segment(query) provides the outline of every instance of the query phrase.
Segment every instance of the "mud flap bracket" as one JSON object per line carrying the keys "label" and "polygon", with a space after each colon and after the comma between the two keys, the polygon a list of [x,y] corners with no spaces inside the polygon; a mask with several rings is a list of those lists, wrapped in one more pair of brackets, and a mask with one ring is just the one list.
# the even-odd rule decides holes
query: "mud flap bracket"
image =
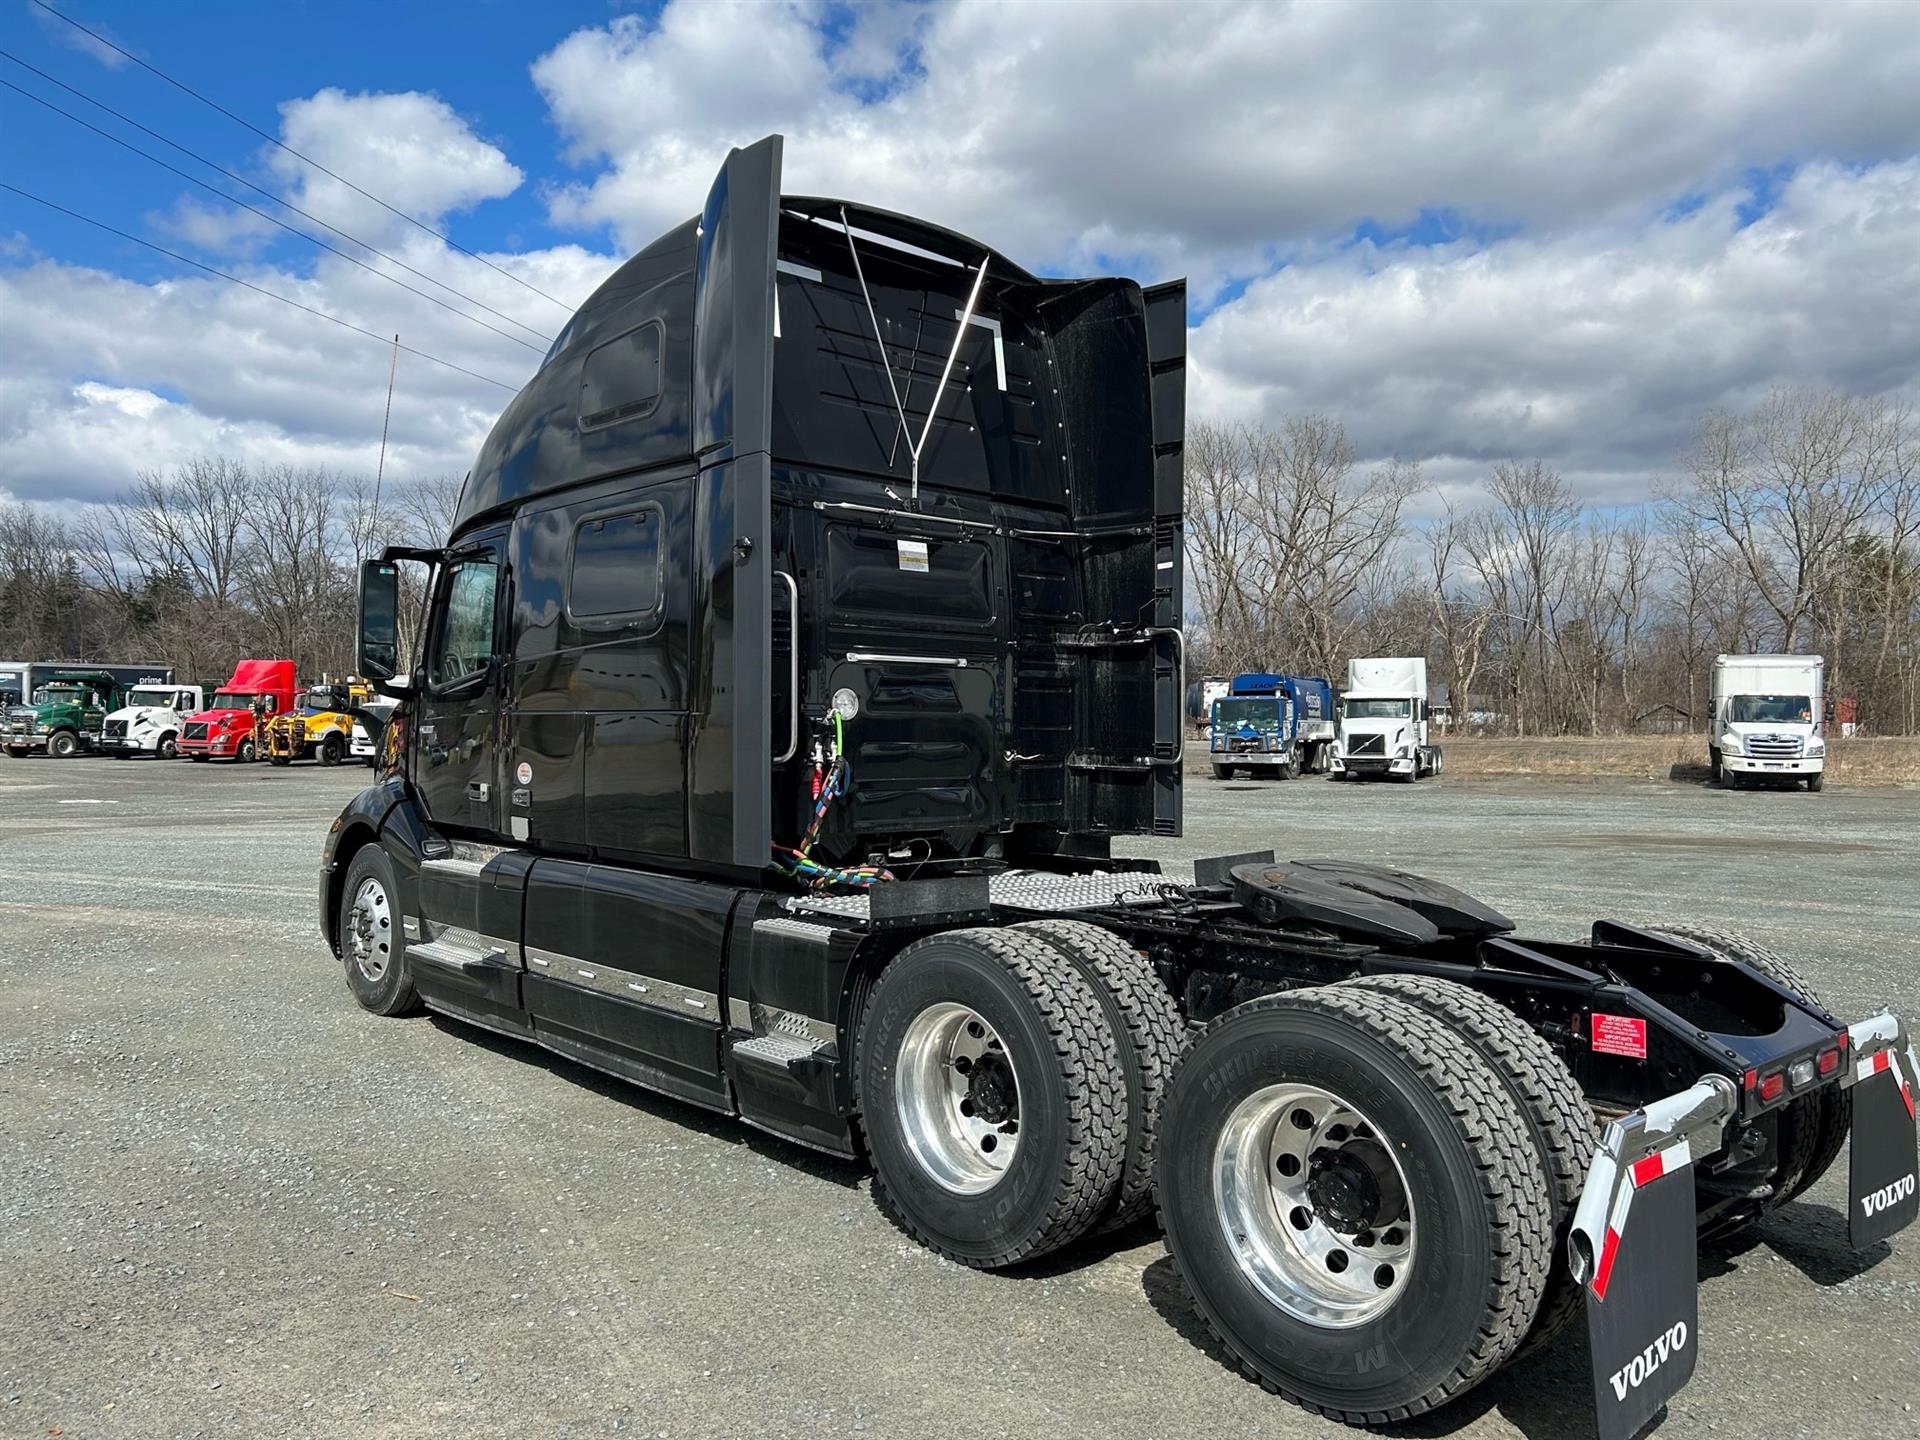
{"label": "mud flap bracket", "polygon": [[1730,1079],[1709,1075],[1687,1090],[1654,1102],[1609,1124],[1599,1144],[1574,1217],[1569,1242],[1571,1268],[1585,1291],[1598,1434],[1602,1440],[1630,1440],[1692,1376],[1697,1354],[1697,1241],[1692,1156],[1722,1149],[1727,1125],[1737,1111],[1738,1094]]}
{"label": "mud flap bracket", "polygon": [[1916,1087],[1920,1087],[1920,1060],[1897,1017],[1886,1012],[1848,1027],[1848,1063],[1840,1083],[1852,1091],[1852,1122],[1849,1185],[1849,1239],[1857,1250],[1883,1241],[1920,1217],[1920,1187],[1916,1174]]}

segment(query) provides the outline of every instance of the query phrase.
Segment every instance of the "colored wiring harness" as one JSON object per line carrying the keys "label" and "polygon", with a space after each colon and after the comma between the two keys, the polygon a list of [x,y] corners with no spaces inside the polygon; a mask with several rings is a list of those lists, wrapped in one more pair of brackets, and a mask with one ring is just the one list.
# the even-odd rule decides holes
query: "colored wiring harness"
{"label": "colored wiring harness", "polygon": [[836,713],[834,717],[834,756],[823,781],[818,782],[813,812],[804,838],[798,848],[774,846],[783,858],[778,861],[787,871],[817,889],[835,885],[863,887],[894,879],[893,873],[883,867],[870,865],[840,868],[825,865],[810,858],[810,850],[817,841],[826,815],[833,801],[846,793],[848,766],[842,749],[843,731],[841,717]]}

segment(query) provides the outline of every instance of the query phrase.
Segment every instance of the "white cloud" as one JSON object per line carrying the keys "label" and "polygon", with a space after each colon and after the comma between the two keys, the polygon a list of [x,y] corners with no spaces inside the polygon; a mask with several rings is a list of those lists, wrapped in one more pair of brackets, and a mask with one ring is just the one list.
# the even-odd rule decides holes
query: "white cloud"
{"label": "white cloud", "polygon": [[180,239],[201,250],[215,254],[250,253],[283,232],[260,214],[237,207],[205,205],[188,196],[182,196],[168,210],[149,213],[146,220],[153,229]]}
{"label": "white cloud", "polygon": [[[1784,2],[1766,6],[1098,5],[947,4],[889,10],[885,44],[836,46],[824,5],[673,2],[654,22],[628,17],[574,33],[532,67],[575,158],[600,170],[552,193],[553,214],[567,223],[606,223],[632,248],[696,210],[725,148],[779,129],[788,135],[786,189],[865,197],[972,232],[1032,265],[1090,266],[1109,256],[1154,276],[1186,270],[1208,285],[1370,219],[1393,227],[1440,206],[1486,222],[1556,228],[1631,215],[1736,178],[1747,168],[1810,155],[1867,160],[1920,145],[1920,29],[1902,5]],[[889,80],[879,103],[862,104],[863,81]],[[876,54],[897,57],[877,78]]]}
{"label": "white cloud", "polygon": [[[1422,457],[1430,477],[1461,493],[1497,454],[1545,455],[1590,495],[1640,499],[1706,405],[1744,400],[1781,381],[1876,391],[1909,387],[1920,368],[1920,321],[1904,303],[1920,276],[1920,32],[1903,5],[1785,0],[1762,7],[1460,4],[845,5],[838,0],[673,1],[655,19],[620,18],[573,33],[530,64],[576,177],[543,190],[555,221],[613,233],[623,254],[695,212],[728,147],[783,131],[788,191],[847,195],[971,232],[1033,268],[1192,276],[1195,294],[1223,301],[1191,334],[1191,414],[1272,418],[1312,407],[1342,416],[1367,453]],[[379,344],[203,276],[146,284],[43,257],[30,230],[0,237],[0,492],[87,499],[114,492],[138,469],[207,450],[368,471],[377,449],[388,358]],[[282,106],[285,141],[434,225],[523,186],[522,168],[434,94],[359,95],[331,87]],[[539,357],[328,256],[286,264],[228,264],[255,283],[513,385]],[[562,312],[278,150],[260,157],[296,203],[549,334]],[[402,476],[464,470],[506,394],[403,354],[388,469]],[[577,303],[615,262],[580,245],[487,257],[550,294]],[[256,221],[185,198],[150,220],[196,245],[246,256]],[[1447,245],[1352,242],[1363,221],[1388,232],[1438,210],[1457,228]],[[1739,223],[1752,170],[1788,176],[1758,223]]]}
{"label": "white cloud", "polygon": [[[282,105],[282,142],[291,149],[384,198],[403,197],[406,215],[429,225],[483,201],[507,196],[519,187],[524,175],[499,148],[475,135],[464,120],[437,96],[416,92],[350,95],[334,87]],[[283,150],[273,147],[263,157],[286,186],[289,200],[351,234],[376,241],[412,229],[404,219]]]}
{"label": "white cloud", "polygon": [[1832,386],[1868,395],[1912,386],[1920,370],[1920,316],[1894,299],[1920,289],[1920,160],[1909,159],[1857,170],[1827,162],[1806,167],[1784,186],[1772,211],[1742,228],[1739,191],[1718,193],[1687,218],[1429,249],[1360,247],[1260,279],[1193,331],[1190,411],[1252,420],[1319,408],[1343,416],[1367,451],[1479,462],[1505,455],[1541,455],[1557,461],[1591,493],[1618,499],[1644,498],[1648,477],[1669,468],[1703,409],[1748,403],[1777,383]]}

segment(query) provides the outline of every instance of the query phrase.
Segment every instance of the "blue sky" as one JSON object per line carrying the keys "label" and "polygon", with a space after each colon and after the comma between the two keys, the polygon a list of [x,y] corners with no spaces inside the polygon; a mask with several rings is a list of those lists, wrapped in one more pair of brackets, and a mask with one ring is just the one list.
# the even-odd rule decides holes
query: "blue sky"
{"label": "blue sky", "polygon": [[[454,220],[456,239],[473,249],[524,249],[580,236],[579,227],[555,228],[537,197],[541,182],[569,177],[548,112],[528,74],[529,61],[584,25],[604,22],[615,11],[607,5],[471,0],[460,3],[369,3],[365,0],[274,0],[273,4],[66,4],[55,6],[269,132],[277,130],[281,102],[331,85],[351,92],[431,89],[526,170],[530,181],[510,197],[483,202]],[[173,204],[185,182],[9,91],[0,90],[0,178],[137,233],[144,214]],[[0,3],[0,47],[249,179],[271,180],[255,162],[258,137],[130,62],[111,68],[76,47],[86,40],[23,0]],[[179,272],[172,262],[0,193],[0,229],[26,228],[45,249],[78,263],[101,265],[144,278]],[[7,60],[0,59],[0,78],[25,87],[105,128],[123,127]],[[261,201],[146,138],[128,131],[128,139],[257,204]],[[262,253],[307,263],[314,248],[285,235]],[[620,6],[620,13],[657,14],[658,5]],[[386,199],[374,177],[350,177]]]}
{"label": "blue sky", "polygon": [[[1009,4],[979,0],[657,0],[645,5],[119,2],[58,0],[64,10],[489,259],[492,270],[381,214],[134,64],[109,63],[27,0],[0,0],[0,47],[361,237],[483,304],[551,335],[566,315],[517,281],[576,303],[624,255],[694,211],[728,146],[785,133],[788,189],[850,195],[973,233],[1037,271],[1190,278],[1190,415],[1269,422],[1313,409],[1343,419],[1367,459],[1417,458],[1443,493],[1469,497],[1492,458],[1543,456],[1592,499],[1635,504],[1668,473],[1706,408],[1747,405],[1781,384],[1907,396],[1920,369],[1920,318],[1887,299],[1920,289],[1920,43],[1911,5],[1870,0],[1778,0],[1770,5],[1294,2]],[[138,469],[210,450],[353,470],[371,465],[387,375],[379,345],[0,192],[0,495],[79,502],[114,493]],[[219,205],[183,181],[0,89],[0,179],[513,386],[538,355]],[[410,361],[395,400],[391,462],[420,473],[463,470],[502,399],[497,387]],[[117,132],[120,124],[0,58],[0,75]]]}

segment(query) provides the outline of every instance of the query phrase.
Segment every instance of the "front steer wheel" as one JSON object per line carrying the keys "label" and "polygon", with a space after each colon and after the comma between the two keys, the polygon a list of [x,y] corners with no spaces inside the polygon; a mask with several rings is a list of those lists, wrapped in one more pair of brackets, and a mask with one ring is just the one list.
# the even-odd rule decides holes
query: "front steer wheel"
{"label": "front steer wheel", "polygon": [[78,752],[79,746],[77,738],[70,732],[60,731],[50,737],[47,747],[50,757],[58,759],[72,758]]}
{"label": "front steer wheel", "polygon": [[1550,1266],[1553,1213],[1542,1161],[1507,1088],[1467,1040],[1425,1011],[1394,996],[1338,986],[1250,1000],[1214,1021],[1182,1057],[1164,1112],[1157,1174],[1167,1246],[1200,1314],[1249,1375],[1285,1398],[1338,1422],[1375,1425],[1406,1419],[1444,1404],[1487,1376],[1513,1353],[1533,1323]]}
{"label": "front steer wheel", "polygon": [[364,1009],[383,1016],[401,1015],[417,1008],[416,990],[406,968],[393,864],[377,843],[365,844],[350,862],[342,890],[338,930],[340,955],[353,996]]}
{"label": "front steer wheel", "polygon": [[857,1085],[878,1203],[907,1233],[936,1252],[968,1266],[991,1269],[1038,1257],[1079,1237],[1110,1211],[1127,1158],[1127,1098],[1116,1040],[1091,981],[1053,943],[1014,930],[955,931],[915,942],[890,963],[874,986],[859,1032]]}

